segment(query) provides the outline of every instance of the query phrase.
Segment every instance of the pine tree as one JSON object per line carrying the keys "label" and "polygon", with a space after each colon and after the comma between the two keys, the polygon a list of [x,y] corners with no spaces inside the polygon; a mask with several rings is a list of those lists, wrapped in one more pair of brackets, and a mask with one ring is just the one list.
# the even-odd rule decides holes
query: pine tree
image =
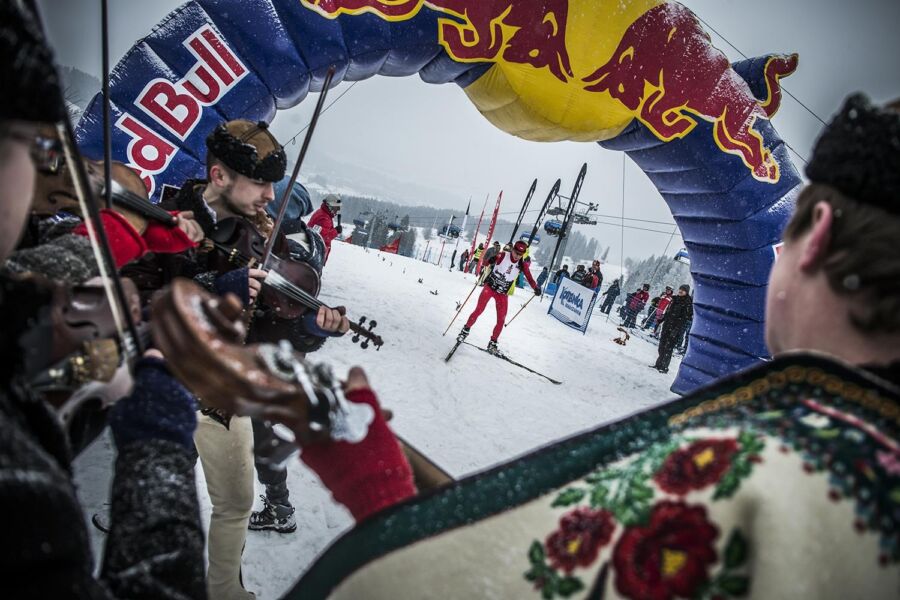
{"label": "pine tree", "polygon": [[417,237],[417,233],[415,228],[409,228],[409,229],[401,233],[400,242],[398,253],[403,256],[412,257],[413,255]]}

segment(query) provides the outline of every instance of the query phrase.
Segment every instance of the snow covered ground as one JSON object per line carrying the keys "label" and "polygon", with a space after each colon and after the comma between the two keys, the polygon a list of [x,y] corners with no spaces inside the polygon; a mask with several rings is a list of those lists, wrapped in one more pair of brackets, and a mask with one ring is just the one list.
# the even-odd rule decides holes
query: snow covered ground
{"label": "snow covered ground", "polygon": [[[456,477],[468,475],[569,435],[644,409],[672,397],[668,390],[678,366],[677,356],[667,376],[647,367],[656,360],[656,346],[636,336],[624,347],[612,342],[618,320],[596,312],[585,336],[546,314],[550,299],[533,302],[500,337],[500,347],[515,360],[564,382],[559,386],[472,348],[461,346],[449,364],[443,361],[463,321],[474,307],[476,291],[445,338],[441,336],[457,307],[474,286],[474,277],[419,261],[336,242],[324,273],[322,299],[332,305],[345,304],[352,319],[363,315],[378,322],[376,330],[386,341],[381,351],[364,350],[346,338],[330,341],[310,358],[332,364],[340,373],[357,364],[364,367],[384,406],[394,411],[393,427],[399,434]],[[333,502],[318,480],[299,460],[290,460],[288,482],[297,511],[298,531],[287,535],[250,532],[244,555],[245,586],[263,599],[278,598],[326,547],[353,523],[348,512]],[[112,442],[106,434],[76,460],[76,480],[88,517],[107,503],[113,456]],[[468,341],[485,346],[496,317],[491,303],[473,329]],[[203,519],[208,522],[210,506],[198,465],[198,489]],[[531,294],[520,289],[510,300],[510,317]],[[102,554],[103,536],[90,525],[96,557]]]}

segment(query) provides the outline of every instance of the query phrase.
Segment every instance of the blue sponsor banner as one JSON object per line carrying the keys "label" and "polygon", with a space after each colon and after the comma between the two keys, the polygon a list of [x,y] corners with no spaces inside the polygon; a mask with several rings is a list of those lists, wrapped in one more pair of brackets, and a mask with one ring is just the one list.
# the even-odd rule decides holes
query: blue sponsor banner
{"label": "blue sponsor banner", "polygon": [[591,317],[597,297],[591,289],[584,287],[568,278],[563,278],[559,283],[548,311],[548,313],[564,324],[585,334]]}

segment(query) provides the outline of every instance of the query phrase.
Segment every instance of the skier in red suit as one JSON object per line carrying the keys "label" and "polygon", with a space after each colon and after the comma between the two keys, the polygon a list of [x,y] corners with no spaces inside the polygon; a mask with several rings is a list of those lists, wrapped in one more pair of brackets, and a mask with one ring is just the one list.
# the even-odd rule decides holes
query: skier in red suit
{"label": "skier in red suit", "polygon": [[475,309],[471,314],[457,338],[460,343],[466,339],[471,327],[486,308],[488,300],[494,299],[497,313],[497,321],[492,333],[491,339],[488,345],[488,351],[495,354],[499,354],[497,343],[498,338],[503,329],[508,303],[508,291],[522,272],[537,295],[540,295],[540,287],[534,280],[530,272],[530,261],[523,258],[528,248],[527,244],[523,241],[517,241],[509,252],[500,252],[487,262],[483,272],[488,274],[483,278],[484,286]]}

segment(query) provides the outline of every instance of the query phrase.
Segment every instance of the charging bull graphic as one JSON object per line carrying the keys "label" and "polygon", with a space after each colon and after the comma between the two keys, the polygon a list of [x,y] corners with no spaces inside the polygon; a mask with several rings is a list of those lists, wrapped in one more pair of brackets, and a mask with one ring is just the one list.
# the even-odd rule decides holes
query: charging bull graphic
{"label": "charging bull graphic", "polygon": [[[672,389],[681,393],[768,357],[763,338],[763,306],[768,273],[800,179],[770,121],[781,100],[778,79],[796,69],[797,56],[769,56],[729,65],[689,11],[677,3],[654,0],[191,0],[165,18],[148,36],[136,42],[111,72],[112,155],[137,169],[155,200],[164,184],[181,185],[187,178],[204,176],[205,136],[221,121],[234,118],[271,121],[277,110],[297,105],[311,91],[319,90],[329,64],[338,67],[334,82],[363,80],[376,74],[403,76],[417,73],[427,83],[456,83],[485,118],[510,134],[537,141],[591,141],[607,149],[625,152],[650,178],[670,208],[690,254],[695,286],[695,314],[689,347]],[[87,156],[102,156],[102,98],[95,96],[78,125],[77,137]]]}
{"label": "charging bull graphic", "polygon": [[[778,182],[779,166],[753,126],[757,119],[769,116],[758,103],[746,102],[743,91],[747,84],[733,71],[724,55],[710,51],[709,38],[690,11],[678,4],[664,4],[651,9],[629,26],[610,60],[584,79],[590,91],[606,92],[627,106],[656,136],[665,141],[683,137],[693,130],[698,122],[691,115],[714,122],[714,141],[724,152],[739,155],[757,180]],[[797,60],[795,56],[772,63],[770,77],[781,77],[794,71]],[[772,113],[772,104],[778,100],[766,99]]]}
{"label": "charging bull graphic", "polygon": [[542,5],[529,2],[473,2],[469,0],[426,1],[422,0],[301,0],[327,17],[333,18],[343,14],[358,14],[369,12],[390,20],[406,20],[416,15],[424,7],[455,17],[438,19],[438,40],[454,60],[462,62],[479,62],[495,60],[500,57],[509,62],[530,64],[536,68],[548,68],[561,82],[573,77],[566,49],[565,38],[568,0],[550,0]]}

